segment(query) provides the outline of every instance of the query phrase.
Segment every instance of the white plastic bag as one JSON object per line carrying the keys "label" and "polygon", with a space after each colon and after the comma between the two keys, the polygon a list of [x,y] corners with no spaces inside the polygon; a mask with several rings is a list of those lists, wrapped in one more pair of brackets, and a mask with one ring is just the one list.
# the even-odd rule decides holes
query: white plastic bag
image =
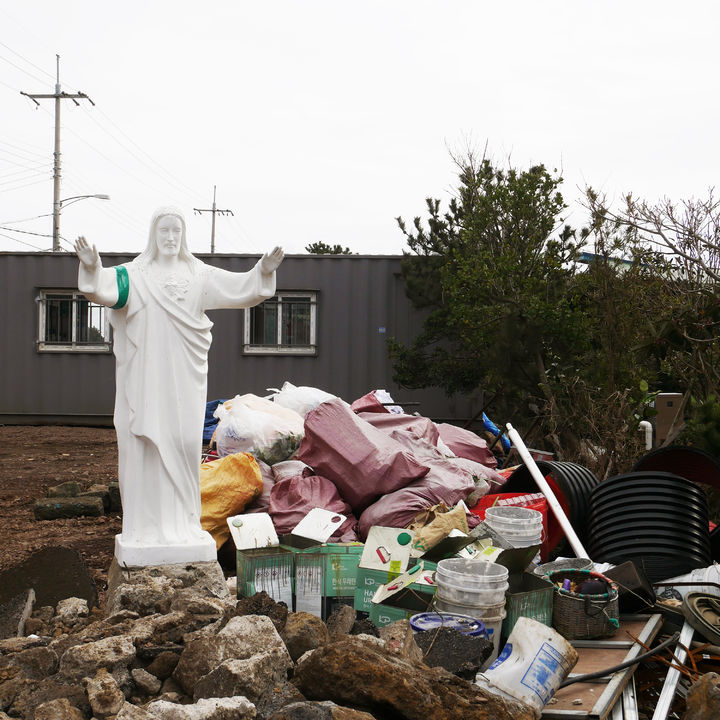
{"label": "white plastic bag", "polygon": [[322,403],[337,397],[319,389],[307,386],[295,386],[286,380],[283,384],[282,389],[268,388],[268,391],[274,393],[272,397],[273,401],[283,407],[293,410],[304,417],[312,410]]}
{"label": "white plastic bag", "polygon": [[238,452],[248,452],[269,465],[288,459],[297,449],[303,437],[302,418],[296,415],[297,420],[249,407],[244,401],[245,396],[236,396],[233,400],[223,405],[219,405],[214,413],[220,420],[215,435],[219,457]]}

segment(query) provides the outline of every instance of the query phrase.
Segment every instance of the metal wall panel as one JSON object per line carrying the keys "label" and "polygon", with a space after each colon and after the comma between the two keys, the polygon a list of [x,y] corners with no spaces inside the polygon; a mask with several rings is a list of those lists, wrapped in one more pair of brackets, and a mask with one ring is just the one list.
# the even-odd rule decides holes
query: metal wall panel
{"label": "metal wall panel", "polygon": [[[422,315],[413,309],[405,296],[398,256],[329,256],[299,255],[286,257],[278,273],[278,289],[317,292],[317,356],[243,355],[243,310],[218,310],[208,313],[214,324],[212,345],[209,356],[208,399],[224,398],[249,392],[261,395],[287,380],[295,384],[316,386],[350,401],[371,390],[385,387],[398,402],[406,401],[421,403],[410,408],[430,417],[448,419],[468,417],[478,406],[477,398],[446,398],[439,390],[401,390],[392,381],[392,367],[387,357],[386,340],[394,336],[407,343],[421,327]],[[84,353],[43,353],[37,351],[38,313],[35,299],[42,288],[76,288],[77,260],[73,254],[33,253],[0,253],[1,322],[0,328],[0,422],[49,421],[109,422],[114,402],[114,357],[110,354]],[[256,256],[220,255],[198,256],[205,261],[235,272],[250,269],[257,260]],[[102,255],[106,267],[124,262],[133,256],[113,253]]]}

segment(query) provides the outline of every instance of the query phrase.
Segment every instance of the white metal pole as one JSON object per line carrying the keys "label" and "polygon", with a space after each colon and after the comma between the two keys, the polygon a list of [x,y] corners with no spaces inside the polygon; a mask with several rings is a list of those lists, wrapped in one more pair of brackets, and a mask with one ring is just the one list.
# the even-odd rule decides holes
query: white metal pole
{"label": "white metal pole", "polygon": [[590,558],[559,503],[557,498],[537,466],[519,434],[510,423],[507,423],[508,436],[520,455],[535,481],[547,500],[553,513],[561,526],[573,550],[578,558]]}

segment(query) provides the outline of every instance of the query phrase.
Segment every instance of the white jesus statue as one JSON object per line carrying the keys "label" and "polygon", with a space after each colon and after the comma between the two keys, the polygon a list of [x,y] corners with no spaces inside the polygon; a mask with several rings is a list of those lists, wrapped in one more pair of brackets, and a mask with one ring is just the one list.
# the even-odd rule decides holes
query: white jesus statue
{"label": "white jesus statue", "polygon": [[78,287],[90,301],[110,307],[110,320],[114,333],[113,347],[116,358],[116,394],[114,420],[118,440],[119,480],[123,511],[122,532],[115,538],[115,557],[120,566],[144,566],[216,560],[216,545],[210,534],[201,529],[199,475],[207,381],[207,360],[212,324],[204,312],[218,308],[249,308],[275,295],[276,271],[284,256],[279,246],[264,255],[250,272],[236,273],[213,267],[195,258],[188,250],[185,219],[179,210],[171,207],[158,209],[153,215],[147,248],[130,263],[103,269],[97,249],[80,236],[74,245],[80,261]]}

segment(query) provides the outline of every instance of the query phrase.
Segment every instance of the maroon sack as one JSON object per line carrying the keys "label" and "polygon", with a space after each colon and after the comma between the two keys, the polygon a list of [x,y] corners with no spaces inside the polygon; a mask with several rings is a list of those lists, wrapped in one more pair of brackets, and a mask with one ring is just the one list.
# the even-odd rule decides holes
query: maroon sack
{"label": "maroon sack", "polygon": [[376,428],[390,434],[396,430],[408,431],[414,435],[422,438],[433,445],[437,445],[439,434],[437,427],[433,421],[426,417],[404,414],[373,412],[357,412],[358,417],[368,422]]}
{"label": "maroon sack", "polygon": [[381,496],[401,488],[427,474],[429,468],[417,460],[396,441],[354,414],[348,405],[338,398],[321,404],[314,410],[308,413],[305,420],[305,436],[296,454],[297,459],[312,467],[315,473],[331,480],[337,488],[341,496],[351,507],[356,514]]}
{"label": "maroon sack", "polygon": [[451,507],[464,500],[475,490],[475,484],[470,473],[452,463],[436,448],[427,442],[404,431],[395,431],[392,436],[411,450],[416,458],[430,467],[426,476],[401,489],[386,495],[365,509],[359,518],[358,533],[361,539],[365,539],[371,526],[376,525],[401,528],[407,526],[420,511],[444,502],[447,507]]}
{"label": "maroon sack", "polygon": [[354,529],[357,522],[349,505],[342,500],[334,484],[328,479],[318,476],[297,476],[283,479],[275,483],[270,494],[270,505],[269,512],[278,535],[289,534],[312,509],[318,507],[347,516],[346,521],[340,526],[329,540],[331,542],[350,542],[358,540]]}
{"label": "maroon sack", "polygon": [[243,513],[253,513],[268,512],[270,501],[270,494],[275,482],[275,478],[271,467],[262,461],[255,459],[259,467],[263,484],[262,493],[249,505],[244,509]]}
{"label": "maroon sack", "polygon": [[446,423],[441,423],[436,425],[442,440],[457,456],[473,460],[493,469],[497,467],[497,460],[490,450],[486,441],[475,433],[469,430]]}

